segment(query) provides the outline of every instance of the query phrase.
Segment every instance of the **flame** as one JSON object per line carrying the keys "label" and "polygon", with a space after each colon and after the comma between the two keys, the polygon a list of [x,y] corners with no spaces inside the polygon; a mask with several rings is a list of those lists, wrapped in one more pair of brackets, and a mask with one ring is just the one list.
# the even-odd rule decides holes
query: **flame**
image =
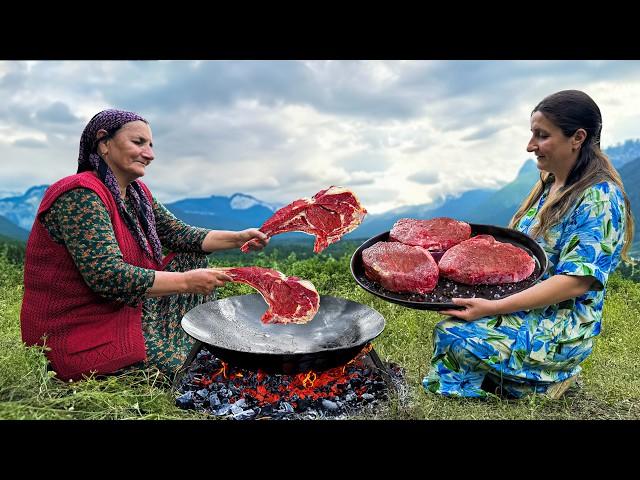
{"label": "flame", "polygon": [[[233,403],[241,397],[253,397],[261,407],[270,404],[275,405],[281,400],[286,401],[295,408],[297,408],[297,402],[304,399],[316,400],[320,398],[332,399],[341,395],[345,388],[353,378],[361,377],[358,366],[364,356],[372,350],[373,346],[368,344],[351,360],[345,364],[322,372],[309,371],[286,377],[284,381],[270,382],[272,376],[260,369],[255,372],[240,370],[220,360],[220,368],[209,376],[197,381],[201,385],[207,385],[216,381],[217,376],[221,376],[230,381],[237,379],[233,384],[241,389],[240,397],[229,399]],[[367,391],[367,387],[363,385],[352,389],[358,396]]]}
{"label": "flame", "polygon": [[227,363],[223,361],[221,361],[222,366],[218,371],[213,374],[212,373],[212,378],[222,374],[225,379],[229,378],[227,376],[226,370],[227,368]]}
{"label": "flame", "polygon": [[317,374],[312,370],[311,370],[305,375],[303,374],[299,374],[298,376],[304,388],[309,388],[313,387],[315,382],[317,378]]}

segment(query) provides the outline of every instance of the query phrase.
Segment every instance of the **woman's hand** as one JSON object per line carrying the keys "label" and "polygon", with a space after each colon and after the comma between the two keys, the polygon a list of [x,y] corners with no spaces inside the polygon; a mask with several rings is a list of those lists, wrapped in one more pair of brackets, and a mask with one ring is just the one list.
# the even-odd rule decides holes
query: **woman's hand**
{"label": "woman's hand", "polygon": [[472,321],[485,316],[494,315],[498,313],[497,308],[496,301],[479,298],[453,298],[452,303],[466,308],[459,310],[456,309],[444,310],[437,312],[443,315],[453,316],[466,321]]}
{"label": "woman's hand", "polygon": [[222,271],[210,268],[204,268],[187,271],[183,274],[186,285],[184,293],[210,294],[214,288],[224,286],[226,282],[234,281],[231,277]]}
{"label": "woman's hand", "polygon": [[251,250],[261,250],[267,245],[269,241],[269,237],[259,230],[255,228],[251,228],[236,232],[237,238],[237,243],[236,247],[239,248],[246,243],[250,241],[249,248]]}

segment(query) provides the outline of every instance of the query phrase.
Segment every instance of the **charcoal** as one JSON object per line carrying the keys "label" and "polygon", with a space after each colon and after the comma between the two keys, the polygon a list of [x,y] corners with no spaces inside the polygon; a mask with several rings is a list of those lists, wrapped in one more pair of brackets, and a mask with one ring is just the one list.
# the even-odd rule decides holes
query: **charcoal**
{"label": "charcoal", "polygon": [[231,404],[222,404],[218,409],[214,411],[215,415],[220,416],[228,414],[231,408]]}
{"label": "charcoal", "polygon": [[[198,354],[191,367],[184,372],[178,391],[179,396],[176,400],[176,407],[206,412],[215,416],[238,420],[259,419],[315,419],[329,417],[336,419],[346,418],[364,408],[371,409],[388,400],[390,385],[396,390],[406,387],[403,370],[396,364],[387,363],[383,371],[373,362],[373,358],[363,354],[358,361],[347,364],[343,370],[344,374],[356,377],[334,382],[319,381],[317,386],[300,385],[300,377],[286,374],[269,374],[246,370],[227,365],[223,368],[221,361],[212,355]],[[380,373],[386,370],[391,376],[392,383],[387,384]],[[270,400],[264,393],[274,396],[279,400]],[[319,378],[324,372],[316,372]],[[254,390],[250,394],[247,389]]]}
{"label": "charcoal", "polygon": [[384,381],[377,381],[373,383],[371,387],[373,391],[379,391],[384,390],[386,389],[386,385]]}
{"label": "charcoal", "polygon": [[335,411],[339,409],[338,404],[334,402],[329,400],[323,399],[322,402],[322,407],[330,411]]}
{"label": "charcoal", "polygon": [[193,391],[188,391],[176,399],[176,405],[181,408],[186,409],[195,407],[194,406],[193,395]]}
{"label": "charcoal", "polygon": [[233,418],[236,420],[243,420],[248,419],[253,417],[256,413],[253,409],[244,410],[240,409],[241,411],[238,413],[234,413]]}
{"label": "charcoal", "polygon": [[292,413],[294,412],[294,408],[287,402],[281,402],[280,409],[280,410],[284,410],[285,412]]}
{"label": "charcoal", "polygon": [[196,390],[196,395],[197,395],[202,399],[207,399],[209,396],[209,390],[205,388],[204,388],[197,391]]}

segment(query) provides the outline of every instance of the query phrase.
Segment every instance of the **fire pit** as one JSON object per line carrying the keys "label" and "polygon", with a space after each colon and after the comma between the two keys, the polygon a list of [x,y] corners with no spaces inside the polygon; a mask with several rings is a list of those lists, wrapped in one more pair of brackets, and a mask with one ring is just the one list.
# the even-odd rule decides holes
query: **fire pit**
{"label": "fire pit", "polygon": [[197,341],[183,367],[173,383],[177,393],[176,406],[185,409],[194,409],[214,416],[238,420],[255,419],[288,419],[345,418],[362,413],[371,413],[397,395],[398,387],[404,383],[404,373],[398,365],[392,364],[385,365],[369,343],[351,360],[343,365],[320,371],[310,371],[293,374],[267,372],[261,369],[249,369],[231,365],[218,358],[208,349],[206,343]]}

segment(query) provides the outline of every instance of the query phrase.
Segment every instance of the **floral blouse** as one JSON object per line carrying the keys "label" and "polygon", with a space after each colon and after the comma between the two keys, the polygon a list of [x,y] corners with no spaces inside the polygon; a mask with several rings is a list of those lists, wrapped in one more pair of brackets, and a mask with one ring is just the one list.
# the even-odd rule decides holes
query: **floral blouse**
{"label": "floral blouse", "polygon": [[[560,274],[583,276],[589,275],[595,278],[590,290],[577,298],[539,309],[512,313],[524,320],[518,332],[509,364],[510,368],[519,369],[526,358],[543,362],[563,344],[589,339],[600,333],[604,299],[608,277],[619,264],[623,245],[625,209],[624,199],[621,191],[614,183],[602,182],[587,189],[574,209],[570,211],[560,223],[549,230],[548,242],[541,238],[536,239],[548,255],[549,265],[541,280]],[[528,234],[535,224],[537,214],[550,194],[548,188],[541,197],[537,205],[533,206],[519,222],[516,229]]]}
{"label": "floral blouse", "polygon": [[[94,291],[106,298],[134,306],[142,302],[147,291],[153,284],[156,271],[134,266],[125,263],[114,233],[110,217],[106,208],[96,193],[89,189],[77,188],[64,193],[54,202],[50,209],[40,217],[44,226],[55,241],[66,246],[87,285]],[[201,245],[209,230],[188,225],[178,219],[154,198],[153,208],[158,236],[164,248],[178,252],[202,252]],[[125,203],[128,210],[137,221],[135,211],[127,196]]]}

